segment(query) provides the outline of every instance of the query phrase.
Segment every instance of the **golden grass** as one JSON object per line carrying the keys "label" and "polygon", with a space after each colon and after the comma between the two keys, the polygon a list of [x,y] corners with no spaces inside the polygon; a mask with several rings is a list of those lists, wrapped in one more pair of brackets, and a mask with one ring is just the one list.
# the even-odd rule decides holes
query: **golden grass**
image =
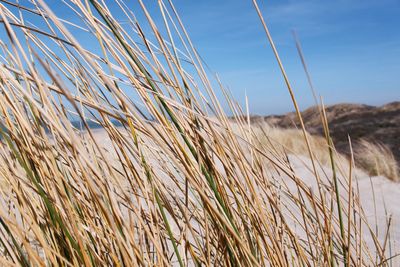
{"label": "golden grass", "polygon": [[368,171],[370,175],[381,175],[386,177],[394,181],[398,182],[400,181],[399,174],[399,167],[397,162],[393,154],[390,149],[386,145],[377,143],[372,143],[365,140],[361,140],[357,146],[355,150],[355,156],[356,162],[359,166]]}
{"label": "golden grass", "polygon": [[[362,139],[361,141],[354,144],[354,156],[356,167],[360,168],[369,174],[374,176],[379,175],[384,176],[393,181],[399,182],[399,166],[391,150],[385,144],[375,144]],[[258,136],[260,140],[265,146],[269,146],[273,145],[281,155],[290,154],[308,156],[307,146],[301,130],[293,128],[286,129],[277,127],[272,127],[265,123],[259,123],[252,126],[254,131]],[[327,143],[325,139],[319,136],[308,134],[312,150],[316,160],[323,165],[329,165],[330,159]],[[338,152],[336,156],[338,161],[345,165],[348,158]]]}
{"label": "golden grass", "polygon": [[[299,155],[308,156],[307,144],[304,139],[303,133],[301,130],[293,128],[287,128],[287,129],[276,127],[272,127],[265,123],[259,124],[253,126],[256,133],[260,136],[260,140],[267,146],[273,144],[277,150],[278,149],[281,154],[292,154]],[[330,159],[328,147],[327,143],[325,139],[319,136],[309,135],[311,134],[307,133],[313,153],[318,161],[323,165],[330,165]]]}
{"label": "golden grass", "polygon": [[[43,0],[32,1],[33,5],[20,7],[17,15],[9,1],[0,1],[0,19],[7,39],[0,41],[0,121],[2,125],[0,148],[0,176],[4,185],[0,189],[0,257],[2,265],[41,266],[167,266],[171,265],[240,266],[300,266],[375,265],[386,262],[389,256],[386,243],[375,242],[373,247],[365,245],[365,232],[375,239],[361,210],[358,196],[351,186],[352,175],[342,178],[336,176],[336,156],[330,152],[333,176],[322,175],[313,169],[318,195],[294,171],[283,155],[262,144],[256,134],[246,122],[240,119],[243,115],[225,90],[220,88],[227,98],[219,100],[201,61],[171,1],[158,1],[159,19],[157,23],[143,1],[139,0],[137,7],[131,9],[121,0],[115,1],[120,12],[116,15],[101,1],[67,1],[76,16],[74,23],[59,19]],[[237,119],[239,134],[235,133],[219,101],[225,101]],[[107,136],[99,139],[87,123],[90,119],[105,128]],[[82,120],[86,135],[72,125],[71,115]],[[306,145],[315,168],[313,143]],[[26,22],[33,15],[40,28]],[[122,126],[117,128],[113,121],[118,121]],[[102,148],[107,141],[108,152]],[[304,134],[306,144],[309,138]]]}

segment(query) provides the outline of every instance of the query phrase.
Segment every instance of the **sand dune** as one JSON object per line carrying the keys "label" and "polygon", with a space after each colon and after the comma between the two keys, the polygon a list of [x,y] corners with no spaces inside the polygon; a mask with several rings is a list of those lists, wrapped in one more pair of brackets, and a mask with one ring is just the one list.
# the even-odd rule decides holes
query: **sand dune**
{"label": "sand dune", "polygon": [[[400,190],[400,184],[392,181],[382,176],[370,176],[360,169],[354,170],[354,179],[353,183],[354,193],[359,192],[360,201],[364,212],[369,224],[370,230],[365,223],[363,232],[367,245],[371,248],[375,247],[374,242],[370,237],[369,231],[373,231],[376,235],[382,247],[385,242],[386,231],[389,231],[386,250],[392,255],[400,253],[400,206],[397,201]],[[303,182],[315,192],[317,192],[317,182],[312,170],[310,159],[304,156],[296,155],[289,155],[288,158],[296,176],[300,178]],[[113,150],[110,139],[105,131],[101,129],[97,129],[93,131],[95,138],[102,147],[111,154]],[[323,182],[327,185],[331,183],[332,171],[330,167],[325,165],[317,168]],[[282,174],[277,176],[281,178],[276,180],[281,183],[281,187],[293,192],[297,190],[296,184]],[[347,199],[347,193],[342,190],[343,204],[344,206]],[[392,262],[396,264],[400,264],[400,260],[396,257]],[[343,176],[339,174],[339,180],[345,182],[346,180]],[[389,230],[386,228],[390,219],[390,226]],[[297,233],[302,236],[302,230]],[[278,175],[274,171],[273,175]],[[121,129],[122,134],[125,131]],[[153,163],[157,164],[155,160]]]}

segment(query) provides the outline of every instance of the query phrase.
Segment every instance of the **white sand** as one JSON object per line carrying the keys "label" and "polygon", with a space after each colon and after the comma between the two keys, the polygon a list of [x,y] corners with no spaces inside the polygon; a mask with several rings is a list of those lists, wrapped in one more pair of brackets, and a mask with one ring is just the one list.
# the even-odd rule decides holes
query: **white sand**
{"label": "white sand", "polygon": [[[400,202],[400,197],[400,183],[395,183],[384,177],[380,176],[370,177],[362,171],[356,170],[354,176],[356,177],[353,183],[354,187],[359,189],[360,194],[360,198],[364,212],[372,229],[377,235],[381,246],[384,242],[384,238],[387,230],[387,222],[391,216],[391,225],[389,230],[390,236],[390,244],[391,256],[400,253],[400,248],[399,244],[400,240]],[[317,188],[316,180],[311,171],[311,162],[307,157],[290,155],[289,160],[296,175],[301,178],[304,182],[316,192]],[[96,138],[102,146],[108,150],[111,148],[111,143],[105,131],[97,129],[93,131]],[[325,177],[332,177],[332,172],[330,166],[319,166],[318,171]],[[368,246],[373,247],[373,242],[368,233],[366,226],[363,230]],[[394,266],[400,266],[400,260],[397,256],[393,261]],[[296,190],[295,185],[288,182],[289,190]],[[386,247],[386,255],[389,255],[389,246]]]}
{"label": "white sand", "polygon": [[[383,244],[385,235],[387,230],[387,221],[391,216],[391,226],[389,231],[390,235],[390,255],[394,255],[400,253],[400,248],[399,244],[400,240],[400,202],[399,196],[400,192],[400,183],[393,182],[384,177],[380,176],[370,177],[358,169],[354,175],[356,178],[352,184],[358,188],[363,209],[367,219],[373,231],[377,229],[377,234],[380,244]],[[317,187],[316,180],[311,170],[311,161],[306,157],[289,155],[289,161],[296,175],[302,179],[306,185],[312,188],[314,192],[317,192]],[[110,160],[113,156],[113,151],[112,144],[106,132],[101,129],[97,129],[92,131],[99,145],[109,151]],[[332,172],[329,166],[318,167],[318,172],[327,179],[332,176]],[[365,226],[363,231],[368,246],[373,247],[373,242],[369,237],[368,231]],[[297,190],[296,186],[288,180],[287,184],[289,190]],[[400,266],[400,257],[396,257],[393,261],[393,266]],[[386,249],[386,255],[389,255],[389,245]]]}
{"label": "white sand", "polygon": [[[387,230],[387,222],[391,216],[391,225],[389,230],[391,246],[391,256],[400,252],[400,248],[399,244],[400,240],[400,202],[400,197],[400,183],[395,183],[384,177],[380,176],[370,177],[361,170],[356,170],[354,174],[355,178],[353,182],[354,187],[359,189],[360,194],[360,198],[364,212],[373,231],[377,233],[380,244],[383,244],[385,235]],[[306,157],[290,155],[289,160],[297,176],[301,178],[304,182],[316,192],[317,188],[316,180],[311,171],[311,161]],[[109,149],[111,144],[104,130],[95,130],[94,133],[97,140],[101,140],[101,144],[104,148]],[[320,166],[318,171],[325,177],[332,177],[332,172],[330,166]],[[289,189],[296,190],[295,185],[288,182]],[[368,245],[372,247],[373,240],[366,238]],[[367,227],[363,230],[365,237],[369,236]],[[400,264],[400,260],[396,256],[395,265]],[[389,246],[386,249],[389,256]]]}
{"label": "white sand", "polygon": [[[354,175],[356,178],[353,182],[354,189],[359,191],[359,195],[363,210],[372,230],[377,236],[382,247],[386,234],[389,217],[391,217],[391,224],[389,229],[390,239],[386,249],[386,255],[400,254],[400,184],[392,181],[382,176],[375,176],[371,177],[362,171],[358,169]],[[317,188],[315,179],[311,171],[311,161],[307,158],[300,156],[289,155],[289,160],[296,174],[309,186],[316,192]],[[370,237],[367,227],[364,227],[363,232],[367,244],[371,249],[373,246],[373,241]],[[322,166],[323,170],[329,178],[333,174],[329,166]],[[394,266],[400,266],[400,257],[395,257],[392,262]],[[293,186],[293,190],[297,189]]]}

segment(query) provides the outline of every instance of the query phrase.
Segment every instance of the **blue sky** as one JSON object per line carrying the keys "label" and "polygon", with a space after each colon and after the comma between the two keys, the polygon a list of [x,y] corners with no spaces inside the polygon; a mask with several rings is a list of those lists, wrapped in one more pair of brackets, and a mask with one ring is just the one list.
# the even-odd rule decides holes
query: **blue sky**
{"label": "blue sky", "polygon": [[[362,103],[376,105],[400,100],[400,0],[259,0],[259,4],[266,19],[301,108],[306,108],[314,103],[293,39],[292,30],[296,30],[300,39],[304,54],[318,94],[322,96],[326,104],[343,102]],[[218,73],[224,85],[230,89],[239,103],[244,104],[246,91],[249,99],[250,113],[257,114],[283,113],[294,110],[289,95],[251,0],[174,0],[175,5],[198,51],[214,72]],[[60,0],[46,0],[48,4],[60,17],[79,22],[72,12],[67,10],[64,5],[60,5]],[[134,11],[138,9],[137,0],[125,0]],[[86,36],[84,32],[76,31],[76,37],[80,40]],[[114,0],[105,0],[111,9],[116,8]],[[159,11],[152,8],[153,16],[159,16]],[[86,44],[92,48],[92,44],[87,39]],[[152,2],[145,2],[157,6],[157,1]],[[0,32],[0,37],[5,38],[4,32]]]}
{"label": "blue sky", "polygon": [[[291,31],[296,30],[299,36],[306,60],[318,93],[324,98],[325,103],[352,102],[379,105],[391,101],[400,100],[400,0],[389,0],[270,0],[258,2],[268,24],[301,107],[306,108],[314,103],[295,46]],[[251,1],[235,0],[210,0],[196,1],[176,0],[175,4],[200,53],[213,71],[218,72],[225,85],[230,88],[237,100],[243,100],[246,91],[249,98],[250,112],[259,114],[287,112],[293,109],[277,65]]]}

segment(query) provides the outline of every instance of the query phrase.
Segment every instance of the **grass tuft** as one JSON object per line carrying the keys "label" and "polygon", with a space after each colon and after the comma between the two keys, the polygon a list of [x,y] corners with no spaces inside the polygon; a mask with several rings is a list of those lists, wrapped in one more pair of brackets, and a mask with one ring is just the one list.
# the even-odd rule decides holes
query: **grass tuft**
{"label": "grass tuft", "polygon": [[[211,79],[172,1],[138,1],[134,3],[116,0],[112,8],[103,1],[63,1],[69,18],[61,18],[42,0],[32,0],[29,5],[0,0],[0,22],[3,26],[0,44],[0,180],[0,259],[3,264],[29,266],[167,266],[171,265],[190,266],[292,266],[331,266],[339,263],[371,265],[387,261],[386,250],[379,247],[379,241],[365,246],[368,239],[378,240],[372,232],[362,233],[367,221],[350,181],[352,177],[336,174],[339,160],[330,143],[309,135],[303,125],[301,131],[251,127],[242,110],[218,82]],[[312,160],[311,172],[299,173],[288,159],[290,153],[304,154]],[[268,30],[268,36],[278,60],[294,104],[298,110],[295,98]],[[334,178],[321,167],[318,163],[331,162]],[[234,122],[228,119],[227,113],[234,115]]]}

